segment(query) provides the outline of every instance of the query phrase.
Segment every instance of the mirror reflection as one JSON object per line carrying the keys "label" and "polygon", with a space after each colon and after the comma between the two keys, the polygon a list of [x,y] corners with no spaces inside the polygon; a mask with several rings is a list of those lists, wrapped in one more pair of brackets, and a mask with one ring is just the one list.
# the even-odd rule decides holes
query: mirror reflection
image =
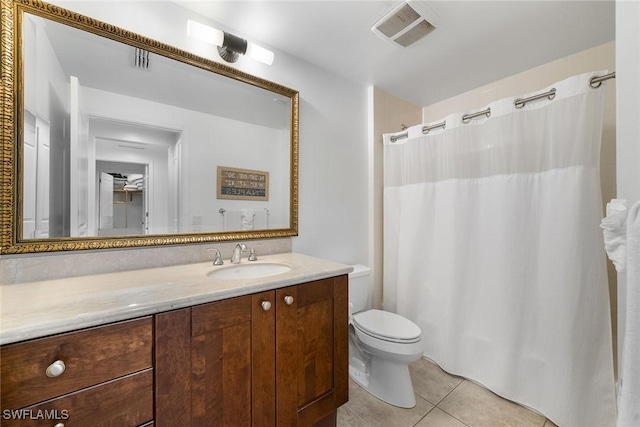
{"label": "mirror reflection", "polygon": [[291,228],[292,97],[223,76],[210,71],[102,37],[25,12],[22,31],[22,75],[24,86],[22,144],[22,239],[48,239],[66,237],[144,235],[282,229]]}

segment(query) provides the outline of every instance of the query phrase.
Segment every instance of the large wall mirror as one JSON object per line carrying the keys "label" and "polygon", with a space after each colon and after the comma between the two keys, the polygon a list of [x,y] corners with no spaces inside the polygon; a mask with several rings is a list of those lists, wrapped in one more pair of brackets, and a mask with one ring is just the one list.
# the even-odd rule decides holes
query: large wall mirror
{"label": "large wall mirror", "polygon": [[15,253],[142,246],[290,236],[297,235],[298,147],[298,92],[84,16],[34,0],[2,0],[2,200],[2,253]]}

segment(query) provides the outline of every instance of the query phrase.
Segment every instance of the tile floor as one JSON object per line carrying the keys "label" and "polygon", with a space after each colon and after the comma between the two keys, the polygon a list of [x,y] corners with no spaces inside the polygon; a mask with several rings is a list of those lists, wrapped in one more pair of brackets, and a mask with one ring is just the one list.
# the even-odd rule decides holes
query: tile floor
{"label": "tile floor", "polygon": [[409,365],[417,401],[417,405],[411,409],[403,409],[387,404],[372,396],[354,382],[350,382],[350,401],[338,410],[338,427],[495,427],[558,427],[541,415],[500,397],[480,386],[463,378],[452,376],[427,359],[422,359]]}

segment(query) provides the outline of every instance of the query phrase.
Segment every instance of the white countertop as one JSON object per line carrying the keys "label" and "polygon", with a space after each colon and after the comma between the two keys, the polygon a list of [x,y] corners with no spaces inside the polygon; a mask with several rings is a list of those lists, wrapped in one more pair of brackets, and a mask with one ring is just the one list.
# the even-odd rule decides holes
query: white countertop
{"label": "white countertop", "polygon": [[[347,265],[294,253],[264,255],[255,263],[276,263],[288,265],[292,270],[281,274],[258,279],[236,280],[222,280],[209,278],[207,274],[215,269],[224,268],[230,265],[228,259],[223,266],[214,266],[209,262],[130,271],[0,286],[0,344],[6,344],[142,316],[237,296],[269,290],[349,273],[353,268]],[[245,257],[241,263],[248,263]]]}

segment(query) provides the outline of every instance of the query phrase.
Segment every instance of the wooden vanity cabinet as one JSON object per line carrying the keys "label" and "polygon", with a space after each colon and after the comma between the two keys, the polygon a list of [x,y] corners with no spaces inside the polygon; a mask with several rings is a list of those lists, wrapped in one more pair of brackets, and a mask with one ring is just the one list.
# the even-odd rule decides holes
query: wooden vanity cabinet
{"label": "wooden vanity cabinet", "polygon": [[[133,320],[2,346],[0,356],[1,367],[0,426],[152,426],[166,427],[186,426],[327,427],[336,425],[336,409],[348,400],[348,277],[344,275],[279,289],[199,305]],[[4,415],[11,410],[19,410],[24,419]],[[45,417],[25,420],[24,416],[37,417],[42,413]]]}
{"label": "wooden vanity cabinet", "polygon": [[340,276],[266,292],[219,301],[156,315],[156,357],[155,364],[156,386],[156,426],[334,426],[336,422],[336,409],[348,400],[348,350],[347,319],[348,301],[347,276]]}

